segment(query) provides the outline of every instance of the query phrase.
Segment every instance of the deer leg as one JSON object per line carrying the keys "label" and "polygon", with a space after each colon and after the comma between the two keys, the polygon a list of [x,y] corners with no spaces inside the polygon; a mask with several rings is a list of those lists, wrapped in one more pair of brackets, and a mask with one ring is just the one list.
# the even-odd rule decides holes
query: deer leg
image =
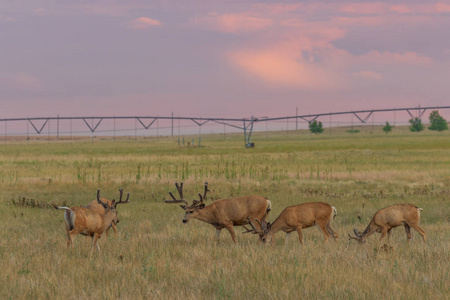
{"label": "deer leg", "polygon": [[92,243],[91,256],[94,250],[95,247],[100,255],[100,248],[97,242],[100,237],[99,235],[95,234],[94,234],[92,238]]}
{"label": "deer leg", "polygon": [[113,223],[112,222],[111,226],[114,232],[114,237],[116,237],[117,233],[117,228],[115,224]]}
{"label": "deer leg", "polygon": [[68,244],[68,249],[70,245],[73,250],[74,246],[74,236],[80,233],[83,230],[72,229],[74,230],[69,231],[68,234],[69,239]]}
{"label": "deer leg", "polygon": [[387,242],[390,247],[390,236],[392,228],[388,230],[387,233]]}
{"label": "deer leg", "polygon": [[388,231],[388,228],[382,228],[381,234],[379,242],[380,242],[380,246],[382,242],[382,241],[386,235]]}
{"label": "deer leg", "polygon": [[325,242],[329,241],[328,240],[329,234],[326,228],[327,227],[323,225],[325,224],[322,224],[316,223],[317,226],[323,234],[325,239]]}
{"label": "deer leg", "polygon": [[418,233],[422,235],[423,239],[423,240],[426,244],[426,235],[425,231],[421,228],[420,228],[418,224],[411,224],[410,226],[414,228]]}
{"label": "deer leg", "polygon": [[405,231],[407,235],[407,240],[409,244],[410,242],[410,241],[412,237],[412,236],[411,232],[410,227],[409,225],[405,223],[404,225]]}
{"label": "deer leg", "polygon": [[219,241],[220,233],[221,235],[221,229],[216,229],[215,237],[215,241]]}
{"label": "deer leg", "polygon": [[229,232],[231,236],[231,237],[235,244],[237,244],[237,240],[235,232],[232,224],[230,224],[226,226],[226,228]]}
{"label": "deer leg", "polygon": [[68,226],[66,224],[66,232],[68,240],[67,241],[67,249],[69,249],[72,243],[72,241],[71,237],[69,233],[70,231]]}
{"label": "deer leg", "polygon": [[302,246],[303,244],[303,239],[302,226],[298,226],[296,230],[297,230],[299,241]]}
{"label": "deer leg", "polygon": [[330,222],[328,222],[326,227],[327,231],[336,242],[338,241],[338,234],[335,232],[334,231],[331,227],[330,224]]}
{"label": "deer leg", "polygon": [[287,232],[286,234],[285,241],[285,245],[287,245],[288,244],[291,233],[292,232]]}

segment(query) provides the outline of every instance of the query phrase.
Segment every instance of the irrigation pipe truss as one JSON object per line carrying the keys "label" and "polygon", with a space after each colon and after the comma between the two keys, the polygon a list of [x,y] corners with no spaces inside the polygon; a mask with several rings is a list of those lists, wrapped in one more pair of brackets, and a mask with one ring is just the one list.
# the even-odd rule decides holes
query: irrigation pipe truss
{"label": "irrigation pipe truss", "polygon": [[[5,122],[5,136],[7,135],[6,122],[15,122],[26,121],[33,127],[37,134],[41,134],[47,123],[51,120],[82,120],[92,133],[95,132],[103,120],[122,120],[126,119],[131,120],[133,119],[140,123],[145,129],[149,129],[157,120],[172,120],[172,136],[173,134],[173,120],[186,120],[191,121],[200,127],[209,122],[213,122],[238,129],[243,130],[244,134],[246,148],[252,146],[251,141],[254,123],[260,122],[273,121],[296,119],[301,119],[310,123],[320,117],[342,115],[354,115],[361,123],[365,124],[374,113],[402,111],[406,112],[410,115],[411,119],[421,119],[427,110],[450,109],[450,106],[440,106],[420,107],[408,108],[378,109],[351,111],[335,112],[314,114],[279,117],[271,117],[256,118],[252,116],[251,118],[214,118],[192,117],[178,117],[170,116],[166,117],[160,116],[104,116],[80,117],[45,117],[23,118],[10,118],[0,119],[0,122]],[[36,125],[34,121],[43,121],[44,123],[40,126]],[[417,112],[414,116],[412,112]],[[236,123],[241,124],[243,125],[236,125]],[[91,121],[91,124],[87,121]]]}

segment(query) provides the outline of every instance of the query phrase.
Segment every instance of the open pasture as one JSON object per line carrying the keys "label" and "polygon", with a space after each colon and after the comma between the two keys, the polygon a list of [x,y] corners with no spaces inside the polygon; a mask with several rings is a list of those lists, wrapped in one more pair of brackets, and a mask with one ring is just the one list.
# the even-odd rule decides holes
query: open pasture
{"label": "open pasture", "polygon": [[[202,147],[178,147],[176,138],[149,139],[84,142],[38,142],[0,145],[0,298],[5,299],[97,299],[297,299],[301,298],[376,299],[448,299],[450,276],[450,134],[425,131],[420,133],[399,132],[395,134],[369,133],[350,134],[345,132],[315,136],[300,131],[295,133],[255,133],[256,148],[245,150],[242,135],[203,136]],[[274,246],[262,246],[255,235],[241,235],[241,227],[236,227],[238,244],[234,245],[228,233],[223,229],[219,243],[214,242],[215,228],[196,219],[182,225],[184,211],[174,204],[166,204],[162,201],[169,198],[168,191],[177,192],[173,184],[183,180],[186,199],[197,199],[206,180],[211,190],[206,200],[255,194],[269,197],[273,208],[268,220],[273,221],[286,206],[315,201],[323,201],[337,207],[337,215],[331,227],[339,234],[339,243],[330,240],[326,245],[322,235],[316,227],[304,230],[305,245],[301,247],[294,232],[288,245],[284,245],[284,233],[277,233]],[[97,189],[108,199],[119,198],[119,187],[130,193],[130,203],[119,207],[118,235],[103,236],[99,241],[101,253],[90,256],[91,239],[80,235],[75,237],[75,251],[67,252],[63,212],[54,210],[50,204],[74,206],[86,204],[95,199]],[[391,238],[392,249],[385,251],[378,246],[379,234],[373,234],[363,246],[347,239],[353,228],[363,230],[378,209],[397,203],[411,203],[423,209],[420,224],[427,234],[428,243],[424,244],[415,230],[411,244],[406,244],[406,234],[402,227],[394,229]]]}

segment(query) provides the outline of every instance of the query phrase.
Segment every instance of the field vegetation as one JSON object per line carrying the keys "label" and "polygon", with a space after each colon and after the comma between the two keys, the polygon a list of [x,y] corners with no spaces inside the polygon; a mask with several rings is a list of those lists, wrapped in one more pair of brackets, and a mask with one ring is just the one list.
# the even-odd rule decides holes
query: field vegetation
{"label": "field vegetation", "polygon": [[[23,141],[0,145],[0,299],[240,299],[448,299],[450,276],[450,133],[427,131],[412,134],[407,127],[385,134],[380,127],[359,129],[359,133],[348,133],[349,128],[333,129],[332,133],[325,132],[320,135],[310,135],[309,130],[293,132],[259,133],[254,134],[255,148],[245,149],[242,134],[202,136],[202,147],[178,147],[177,137],[80,141]],[[315,201],[324,201],[336,207],[338,212],[332,227],[340,236],[338,244],[332,240],[325,244],[323,236],[316,227],[304,230],[305,245],[301,247],[294,232],[288,244],[284,245],[284,233],[277,233],[274,246],[262,246],[255,235],[241,235],[237,226],[238,244],[234,245],[228,233],[224,229],[218,243],[214,242],[215,229],[211,225],[195,220],[183,225],[184,211],[174,204],[165,204],[169,191],[176,192],[175,181],[184,181],[185,198],[197,199],[205,181],[209,183],[208,203],[216,199],[256,194],[268,197],[274,207],[268,219],[272,221],[286,206]],[[63,212],[52,209],[52,204],[73,206],[86,204],[95,198],[97,189],[108,199],[119,198],[119,187],[130,193],[130,203],[118,207],[119,213],[118,235],[103,236],[99,241],[101,253],[90,256],[91,239],[80,235],[75,237],[75,251],[67,252]],[[379,247],[379,234],[372,235],[366,244],[360,245],[346,236],[355,228],[363,230],[378,209],[397,203],[411,203],[423,209],[420,224],[427,234],[428,241],[426,245],[414,230],[412,242],[408,246],[404,228],[394,228],[391,238],[392,249]]]}

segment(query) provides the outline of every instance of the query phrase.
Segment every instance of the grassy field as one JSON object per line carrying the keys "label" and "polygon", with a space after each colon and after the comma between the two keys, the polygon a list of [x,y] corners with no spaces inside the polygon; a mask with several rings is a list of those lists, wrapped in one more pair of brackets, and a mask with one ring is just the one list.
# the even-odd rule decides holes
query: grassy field
{"label": "grassy field", "polygon": [[[242,134],[202,136],[203,147],[178,147],[177,138],[170,138],[82,142],[53,141],[15,142],[0,146],[0,299],[115,299],[297,299],[301,298],[376,299],[449,299],[450,263],[450,133],[423,132],[414,134],[405,130],[386,135],[379,127],[352,134],[337,129],[331,134],[312,136],[306,132],[255,133],[256,148],[245,149]],[[273,210],[268,219],[273,220],[286,206],[313,201],[324,201],[336,207],[339,212],[332,226],[340,236],[339,242],[325,242],[317,227],[304,230],[305,246],[301,246],[295,237],[285,246],[283,233],[277,234],[274,246],[264,246],[258,243],[256,236],[240,234],[242,228],[236,227],[239,242],[235,246],[225,229],[218,244],[214,242],[215,229],[211,225],[195,220],[182,225],[184,211],[176,205],[163,204],[170,191],[175,192],[174,181],[184,181],[186,198],[195,199],[207,180],[211,191],[208,200],[254,194],[265,196],[272,200]],[[102,237],[99,241],[102,253],[90,256],[91,239],[83,236],[76,236],[74,252],[67,252],[63,212],[52,209],[51,204],[75,206],[86,204],[95,198],[97,189],[101,189],[102,196],[117,199],[121,187],[130,194],[131,203],[118,207],[120,220],[117,236]],[[378,245],[379,234],[370,237],[367,244],[359,245],[346,237],[355,227],[362,231],[378,209],[397,203],[411,203],[424,209],[421,215],[421,226],[427,233],[428,243],[424,244],[417,232],[413,231],[413,240],[408,246],[403,228],[394,229],[391,239],[392,251],[384,251]]]}

